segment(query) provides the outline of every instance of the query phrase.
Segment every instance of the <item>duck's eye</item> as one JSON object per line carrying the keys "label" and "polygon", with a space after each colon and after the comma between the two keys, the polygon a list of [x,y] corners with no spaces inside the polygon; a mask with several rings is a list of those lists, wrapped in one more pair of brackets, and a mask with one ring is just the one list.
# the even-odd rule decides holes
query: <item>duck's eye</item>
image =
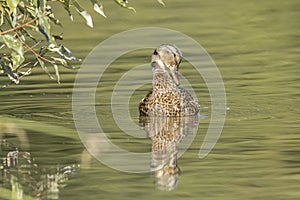
{"label": "duck's eye", "polygon": [[175,64],[176,62],[176,66],[177,65],[181,63],[177,63],[177,61],[176,57],[177,57],[175,53],[173,53]]}
{"label": "duck's eye", "polygon": [[153,55],[158,55],[158,51],[157,53],[156,49],[153,53]]}

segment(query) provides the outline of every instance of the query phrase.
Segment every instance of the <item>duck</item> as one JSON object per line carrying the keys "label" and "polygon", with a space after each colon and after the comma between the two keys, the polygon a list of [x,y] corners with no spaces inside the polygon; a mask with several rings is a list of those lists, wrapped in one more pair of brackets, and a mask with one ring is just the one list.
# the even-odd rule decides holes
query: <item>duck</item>
{"label": "duck", "polygon": [[156,48],[152,54],[151,59],[151,64],[153,76],[152,85],[151,89],[144,98],[140,101],[139,106],[139,110],[140,116],[167,116],[171,117],[180,116],[190,116],[199,114],[200,106],[198,102],[187,90],[180,86],[179,78],[178,74],[179,66],[182,60],[182,54],[179,48],[174,44],[162,44]]}

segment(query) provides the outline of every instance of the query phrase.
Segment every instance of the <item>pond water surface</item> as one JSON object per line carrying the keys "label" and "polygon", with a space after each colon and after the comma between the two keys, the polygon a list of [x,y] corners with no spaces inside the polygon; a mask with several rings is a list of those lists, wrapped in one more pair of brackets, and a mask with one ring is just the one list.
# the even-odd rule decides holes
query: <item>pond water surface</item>
{"label": "pond water surface", "polygon": [[[94,29],[88,28],[80,17],[75,15],[75,23],[68,20],[66,13],[61,12],[64,29],[57,28],[64,33],[64,44],[70,48],[75,55],[84,59],[95,46],[114,34],[134,28],[153,27],[169,28],[186,34],[202,45],[214,60],[223,78],[227,97],[227,112],[225,124],[221,136],[211,152],[204,159],[199,159],[198,153],[210,123],[211,105],[209,93],[205,83],[201,77],[197,76],[189,63],[183,61],[179,72],[190,82],[201,105],[201,114],[208,117],[200,119],[196,134],[191,145],[177,161],[181,172],[175,178],[177,182],[172,190],[157,186],[158,181],[154,173],[131,173],[121,172],[106,166],[89,154],[79,137],[75,127],[72,111],[72,90],[77,71],[61,69],[61,85],[50,79],[41,70],[35,69],[32,75],[23,79],[19,85],[13,85],[0,92],[1,105],[0,110],[0,156],[2,160],[0,181],[0,199],[174,199],[300,199],[300,108],[299,104],[300,94],[300,32],[299,17],[300,2],[291,0],[281,1],[242,1],[238,0],[226,1],[178,1],[165,1],[167,6],[163,7],[155,1],[129,2],[136,8],[137,14],[118,7],[113,3],[105,2],[108,19],[94,14]],[[131,151],[139,153],[151,152],[151,138],[136,138],[123,133],[114,120],[110,106],[113,87],[124,73],[136,66],[148,63],[153,49],[146,48],[123,55],[110,65],[103,75],[102,84],[98,86],[96,96],[96,113],[103,130],[114,144]],[[130,100],[130,114],[134,123],[139,124],[137,105],[151,87],[150,83],[136,90]],[[5,83],[5,77],[1,77],[1,83]],[[141,129],[141,135],[146,136],[145,131]]]}

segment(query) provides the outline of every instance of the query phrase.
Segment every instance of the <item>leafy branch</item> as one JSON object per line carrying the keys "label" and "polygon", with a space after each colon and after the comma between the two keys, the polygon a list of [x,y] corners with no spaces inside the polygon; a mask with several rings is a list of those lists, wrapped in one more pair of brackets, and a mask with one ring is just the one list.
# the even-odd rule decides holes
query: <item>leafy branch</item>
{"label": "leafy branch", "polygon": [[[4,88],[12,84],[18,84],[21,78],[30,74],[33,67],[40,66],[51,79],[55,79],[60,83],[59,65],[71,69],[77,69],[74,65],[82,60],[76,58],[70,50],[59,42],[63,39],[62,35],[56,35],[52,33],[53,25],[61,26],[60,20],[55,17],[49,2],[60,4],[66,11],[73,22],[72,6],[84,18],[88,26],[93,27],[93,23],[91,15],[83,8],[77,0],[0,0],[0,75],[6,75],[11,81],[0,88]],[[95,11],[104,17],[106,17],[103,4],[98,0],[90,0]],[[122,7],[137,12],[134,8],[130,6],[127,0],[113,0],[116,4]],[[53,67],[55,71],[55,78],[50,73],[48,69],[49,65]],[[162,0],[157,1],[164,5]]]}

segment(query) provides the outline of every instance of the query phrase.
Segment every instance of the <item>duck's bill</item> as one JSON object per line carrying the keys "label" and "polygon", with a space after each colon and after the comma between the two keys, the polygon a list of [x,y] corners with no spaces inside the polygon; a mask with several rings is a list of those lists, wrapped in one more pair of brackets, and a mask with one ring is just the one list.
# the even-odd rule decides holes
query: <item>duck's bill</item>
{"label": "duck's bill", "polygon": [[171,71],[171,74],[174,81],[176,85],[180,85],[179,84],[178,74],[177,71],[174,69],[169,70]]}

